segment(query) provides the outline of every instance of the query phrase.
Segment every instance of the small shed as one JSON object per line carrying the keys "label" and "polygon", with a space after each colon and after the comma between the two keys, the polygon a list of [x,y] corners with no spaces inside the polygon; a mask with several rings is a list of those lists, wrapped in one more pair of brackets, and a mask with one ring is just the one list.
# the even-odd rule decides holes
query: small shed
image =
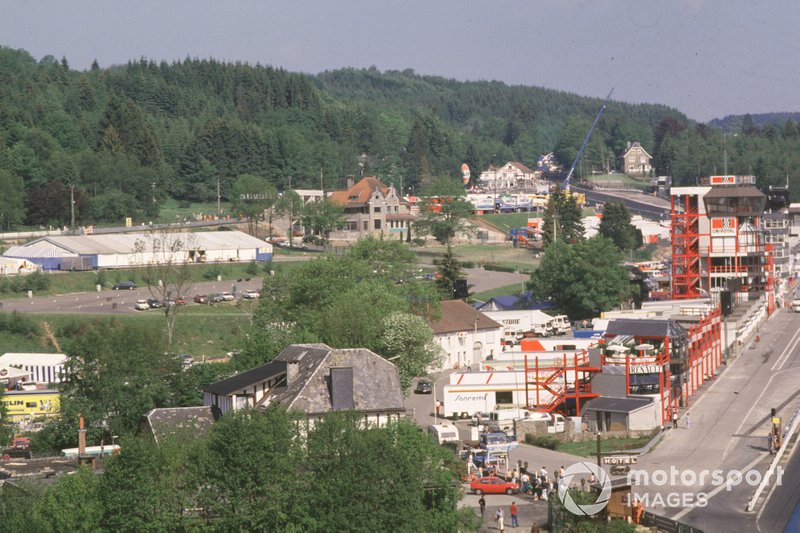
{"label": "small shed", "polygon": [[612,397],[604,396],[590,401],[586,408],[586,414],[589,427],[589,431],[596,432],[619,431],[650,431],[660,426],[656,405],[651,397]]}

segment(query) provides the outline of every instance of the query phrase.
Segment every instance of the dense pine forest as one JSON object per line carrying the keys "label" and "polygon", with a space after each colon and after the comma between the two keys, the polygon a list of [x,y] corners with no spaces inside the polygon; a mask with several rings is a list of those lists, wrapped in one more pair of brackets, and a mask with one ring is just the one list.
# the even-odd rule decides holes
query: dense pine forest
{"label": "dense pine forest", "polygon": [[[48,56],[37,60],[24,51],[0,47],[0,227],[62,225],[70,221],[70,196],[74,194],[76,223],[119,222],[125,217],[154,217],[167,197],[183,202],[216,200],[218,182],[223,200],[231,197],[236,179],[245,173],[265,177],[276,187],[342,188],[347,175],[376,174],[389,183],[419,192],[440,175],[458,176],[460,163],[467,162],[475,175],[490,164],[517,160],[532,166],[538,155],[552,151],[567,166],[576,153],[602,101],[564,92],[492,82],[461,82],[404,71],[381,72],[376,69],[344,69],[311,76],[263,66],[194,59],[170,64],[142,59],[120,66],[77,71],[70,68],[67,59]],[[662,106],[611,102],[587,148],[579,172],[613,169],[626,141],[638,140],[654,156],[657,174],[671,174],[675,184],[694,183],[696,176],[722,172],[756,174],[761,186],[782,183],[789,177],[794,190],[799,185],[800,126],[790,119],[779,126],[743,121],[741,131],[727,132],[692,122],[679,111]]]}

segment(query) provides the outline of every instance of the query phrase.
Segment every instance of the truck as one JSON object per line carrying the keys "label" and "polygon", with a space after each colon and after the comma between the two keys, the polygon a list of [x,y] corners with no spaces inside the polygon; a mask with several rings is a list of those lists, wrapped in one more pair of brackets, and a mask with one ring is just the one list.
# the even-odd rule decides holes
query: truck
{"label": "truck", "polygon": [[504,334],[505,339],[517,342],[527,335],[542,337],[546,337],[553,334],[553,327],[554,317],[539,310],[514,310],[512,311],[482,311],[485,315],[499,323],[503,326]]}
{"label": "truck", "polygon": [[571,326],[568,316],[564,315],[558,315],[553,318],[552,327],[553,334],[558,335],[564,335],[570,332]]}
{"label": "truck", "polygon": [[503,452],[507,452],[518,447],[518,443],[515,437],[510,436],[503,432],[483,432],[479,438],[479,448],[488,452],[494,453]]}
{"label": "truck", "polygon": [[531,420],[535,421],[540,420],[547,422],[547,432],[551,434],[560,433],[565,431],[566,424],[565,423],[565,417],[561,414],[557,413],[537,412],[532,412],[523,420]]}

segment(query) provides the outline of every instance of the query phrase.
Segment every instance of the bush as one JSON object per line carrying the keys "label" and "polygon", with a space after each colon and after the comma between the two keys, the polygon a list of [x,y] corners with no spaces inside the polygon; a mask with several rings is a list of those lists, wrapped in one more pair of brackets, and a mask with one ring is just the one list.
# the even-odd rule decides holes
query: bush
{"label": "bush", "polygon": [[476,268],[476,263],[472,261],[462,261],[460,264],[462,268],[472,269]]}
{"label": "bush", "polygon": [[489,264],[484,264],[484,269],[486,270],[502,272],[509,272],[513,273],[517,270],[512,266],[500,265],[488,263]]}
{"label": "bush", "polygon": [[259,268],[258,264],[254,261],[252,261],[246,266],[245,271],[246,273],[252,276],[255,276],[259,274]]}
{"label": "bush", "polygon": [[527,433],[525,435],[525,443],[531,445],[552,450],[556,450],[560,443],[560,441],[554,437],[549,436],[539,436]]}
{"label": "bush", "polygon": [[222,267],[219,265],[213,265],[204,272],[203,277],[208,280],[213,280],[217,279],[217,277],[222,275],[223,271]]}

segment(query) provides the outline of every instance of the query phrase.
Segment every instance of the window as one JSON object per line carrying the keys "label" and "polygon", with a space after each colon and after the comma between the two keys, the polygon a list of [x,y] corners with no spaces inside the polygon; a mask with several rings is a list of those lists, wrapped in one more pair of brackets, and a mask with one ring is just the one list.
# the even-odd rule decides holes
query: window
{"label": "window", "polygon": [[513,391],[496,391],[496,404],[513,404]]}
{"label": "window", "polygon": [[381,220],[375,220],[374,223],[374,229],[376,230],[380,230],[381,228]]}
{"label": "window", "polygon": [[373,208],[373,212],[376,213],[381,213],[381,208],[380,206],[376,206]]}

